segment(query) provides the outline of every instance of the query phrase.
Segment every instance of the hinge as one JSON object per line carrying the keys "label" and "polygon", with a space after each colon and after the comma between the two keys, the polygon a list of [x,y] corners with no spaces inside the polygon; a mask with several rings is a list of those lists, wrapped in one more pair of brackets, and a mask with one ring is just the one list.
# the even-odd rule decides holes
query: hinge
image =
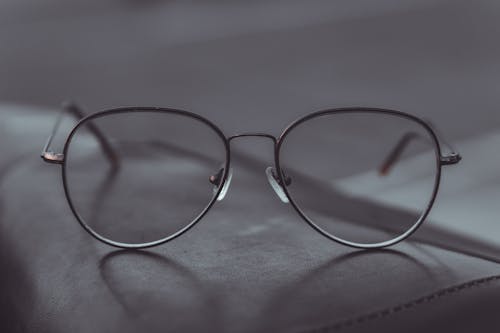
{"label": "hinge", "polygon": [[41,158],[46,162],[56,164],[62,164],[64,161],[64,154],[60,153],[56,153],[52,152],[48,151],[50,152],[44,152],[41,154]]}
{"label": "hinge", "polygon": [[462,159],[461,155],[457,153],[454,152],[450,154],[445,156],[441,156],[440,162],[441,160],[441,165],[451,165],[458,164]]}

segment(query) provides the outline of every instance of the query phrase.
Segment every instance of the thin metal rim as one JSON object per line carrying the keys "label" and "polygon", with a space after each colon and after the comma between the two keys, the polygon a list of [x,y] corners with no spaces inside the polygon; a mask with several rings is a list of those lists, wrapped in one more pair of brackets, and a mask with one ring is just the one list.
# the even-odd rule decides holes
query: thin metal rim
{"label": "thin metal rim", "polygon": [[[312,228],[327,238],[347,246],[363,249],[371,249],[387,247],[398,243],[408,238],[421,226],[428,216],[435,202],[439,190],[443,163],[441,149],[438,137],[431,126],[425,121],[416,116],[404,112],[388,109],[364,107],[345,107],[318,111],[299,118],[286,127],[280,136],[276,139],[268,134],[258,133],[258,136],[272,137],[274,141],[275,165],[279,180],[284,184],[285,178],[280,163],[280,156],[281,148],[288,134],[297,126],[311,119],[322,116],[344,113],[377,113],[401,117],[417,123],[425,128],[432,138],[436,155],[436,174],[432,196],[420,218],[411,228],[401,235],[388,241],[371,244],[366,244],[347,241],[328,233],[314,223],[300,208],[293,199],[285,185],[283,188],[284,192],[295,210]],[[178,109],[155,107],[121,107],[102,111],[91,114],[81,119],[73,128],[68,136],[64,145],[63,153],[66,157],[72,139],[78,128],[90,120],[114,114],[138,112],[153,112],[182,115],[200,121],[214,130],[224,143],[226,158],[221,184],[211,200],[196,218],[183,228],[175,233],[156,241],[137,244],[117,242],[100,235],[87,225],[79,215],[71,199],[68,186],[66,171],[66,159],[61,163],[62,177],[65,196],[73,214],[84,229],[96,239],[114,247],[132,249],[146,248],[156,246],[173,240],[186,232],[199,222],[216,202],[228,178],[230,167],[230,141],[234,138],[242,136],[256,136],[255,133],[235,135],[227,138],[220,128],[207,119],[195,113]]]}
{"label": "thin metal rim", "polygon": [[373,249],[382,248],[394,245],[410,237],[424,222],[428,216],[436,200],[440,185],[442,169],[442,155],[438,137],[430,125],[425,121],[416,116],[403,112],[389,109],[362,107],[344,107],[324,110],[315,112],[299,118],[289,124],[278,138],[275,147],[275,160],[276,170],[281,183],[285,184],[285,178],[280,163],[280,156],[281,148],[287,136],[294,128],[303,123],[314,118],[331,115],[349,113],[368,113],[389,115],[404,118],[417,123],[423,127],[430,135],[433,142],[436,158],[436,172],[432,195],[425,209],[418,220],[404,233],[390,240],[371,244],[367,244],[348,241],[333,235],[324,230],[312,221],[299,207],[289,192],[286,185],[282,187],[289,201],[295,210],[311,227],[324,236],[329,239],[344,245],[356,248],[365,249]]}
{"label": "thin metal rim", "polygon": [[102,111],[91,114],[81,119],[73,128],[66,139],[63,150],[64,156],[68,156],[68,151],[70,147],[71,141],[77,130],[87,122],[94,119],[116,114],[148,112],[180,115],[189,117],[208,125],[221,139],[224,145],[226,160],[224,166],[224,173],[221,182],[217,191],[209,202],[197,217],[184,227],[173,234],[155,241],[144,243],[127,243],[114,241],[103,236],[98,233],[85,223],[83,218],[79,215],[71,199],[67,177],[67,161],[66,157],[61,165],[63,186],[66,199],[74,216],[82,227],[92,236],[96,239],[107,244],[118,248],[133,249],[147,248],[157,246],[173,240],[186,232],[199,222],[207,213],[217,200],[227,179],[230,167],[230,149],[228,140],[220,128],[207,119],[195,113],[178,109],[154,107],[121,107]]}

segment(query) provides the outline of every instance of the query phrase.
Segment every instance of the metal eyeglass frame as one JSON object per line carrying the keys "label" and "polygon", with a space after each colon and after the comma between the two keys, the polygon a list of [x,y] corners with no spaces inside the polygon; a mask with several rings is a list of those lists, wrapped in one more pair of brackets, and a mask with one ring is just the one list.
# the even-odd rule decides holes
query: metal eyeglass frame
{"label": "metal eyeglass frame", "polygon": [[[72,212],[83,228],[98,240],[115,247],[133,249],[153,247],[167,242],[178,237],[187,231],[200,221],[217,200],[222,200],[231,182],[231,157],[230,144],[233,139],[244,137],[263,137],[271,140],[274,145],[275,169],[267,168],[266,175],[271,186],[281,200],[286,203],[290,203],[300,216],[314,229],[327,238],[347,246],[364,249],[372,249],[381,248],[393,245],[407,238],[417,230],[427,217],[435,201],[439,189],[442,167],[459,163],[462,158],[445,139],[433,127],[430,123],[410,114],[394,110],[377,108],[361,107],[351,107],[337,108],[311,113],[296,120],[287,127],[279,137],[264,133],[254,132],[225,136],[221,130],[212,122],[197,114],[182,110],[168,108],[150,107],[126,107],[101,111],[86,116],[75,103],[65,103],[41,154],[42,158],[45,162],[62,166],[62,177],[65,196]],[[66,156],[73,136],[80,127],[93,119],[108,115],[144,111],[181,115],[190,117],[207,125],[220,137],[225,147],[226,162],[220,172],[209,179],[216,187],[213,198],[197,217],[182,229],[164,238],[147,243],[133,244],[114,241],[99,234],[86,224],[84,220],[78,213],[69,193],[66,171]],[[437,168],[434,186],[430,201],[419,219],[411,228],[401,235],[388,241],[371,244],[365,244],[348,241],[335,236],[325,231],[307,216],[294,201],[287,188],[291,181],[280,166],[280,149],[287,135],[297,126],[311,119],[322,116],[350,112],[374,113],[401,117],[417,123],[423,127],[429,134],[436,154],[436,164]],[[62,153],[53,152],[50,148],[63,118],[67,114],[73,115],[79,121],[73,128],[66,139]],[[385,175],[397,161],[406,147],[418,134],[410,132],[402,137],[384,161],[379,170],[380,175]],[[102,132],[90,122],[89,129],[98,141],[112,168],[118,168],[120,162],[112,147]],[[446,147],[449,153],[442,154],[441,143]]]}

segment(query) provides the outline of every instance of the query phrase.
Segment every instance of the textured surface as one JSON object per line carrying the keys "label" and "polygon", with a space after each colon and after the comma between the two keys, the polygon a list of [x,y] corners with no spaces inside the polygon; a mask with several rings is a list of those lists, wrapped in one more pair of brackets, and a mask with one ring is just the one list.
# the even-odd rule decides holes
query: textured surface
{"label": "textured surface", "polygon": [[[166,330],[230,332],[313,330],[317,328],[365,330],[379,326],[398,331],[410,324],[415,328],[443,328],[453,314],[455,329],[483,325],[498,325],[494,309],[498,306],[498,280],[484,281],[477,286],[450,292],[445,289],[500,274],[495,254],[500,252],[497,245],[472,238],[455,235],[437,222],[429,221],[412,239],[390,249],[372,252],[352,250],[323,238],[301,220],[289,206],[281,203],[274,195],[265,180],[262,165],[236,156],[233,184],[226,199],[217,205],[195,228],[176,240],[150,251],[123,251],[113,249],[97,242],[80,227],[70,212],[62,192],[59,167],[42,163],[37,154],[53,118],[41,111],[33,112],[20,110],[11,114],[5,106],[2,112],[2,142],[16,142],[15,149],[4,146],[4,150],[11,159],[2,161],[1,204],[1,259],[4,266],[2,324],[6,330],[34,332],[144,331],[161,332]],[[11,135],[21,123],[27,134],[21,137]],[[413,305],[404,311],[394,310],[409,303]],[[432,293],[445,294],[435,299]],[[253,141],[251,148],[260,146]],[[246,149],[240,142],[237,148]],[[390,316],[377,314],[391,312]]]}

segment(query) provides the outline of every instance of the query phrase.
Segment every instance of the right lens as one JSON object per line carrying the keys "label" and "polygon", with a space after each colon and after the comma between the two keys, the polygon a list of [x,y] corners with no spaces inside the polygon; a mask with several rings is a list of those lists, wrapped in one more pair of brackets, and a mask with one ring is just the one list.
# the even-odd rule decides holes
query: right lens
{"label": "right lens", "polygon": [[179,111],[164,111],[153,109],[127,109],[106,112],[87,119],[74,130],[66,145],[64,172],[68,199],[81,223],[102,239],[119,246],[144,246],[163,241],[183,230],[198,220],[199,216],[205,212],[215,199],[215,195],[221,184],[226,165],[226,142],[220,131],[201,118]]}
{"label": "right lens", "polygon": [[423,220],[429,211],[436,194],[440,168],[437,142],[430,128],[415,118],[397,112],[372,109],[324,112],[295,123],[283,136],[279,151],[279,162],[281,171],[292,180],[286,189],[294,205],[307,221],[327,236],[349,245],[364,247],[387,246],[409,235]]}

